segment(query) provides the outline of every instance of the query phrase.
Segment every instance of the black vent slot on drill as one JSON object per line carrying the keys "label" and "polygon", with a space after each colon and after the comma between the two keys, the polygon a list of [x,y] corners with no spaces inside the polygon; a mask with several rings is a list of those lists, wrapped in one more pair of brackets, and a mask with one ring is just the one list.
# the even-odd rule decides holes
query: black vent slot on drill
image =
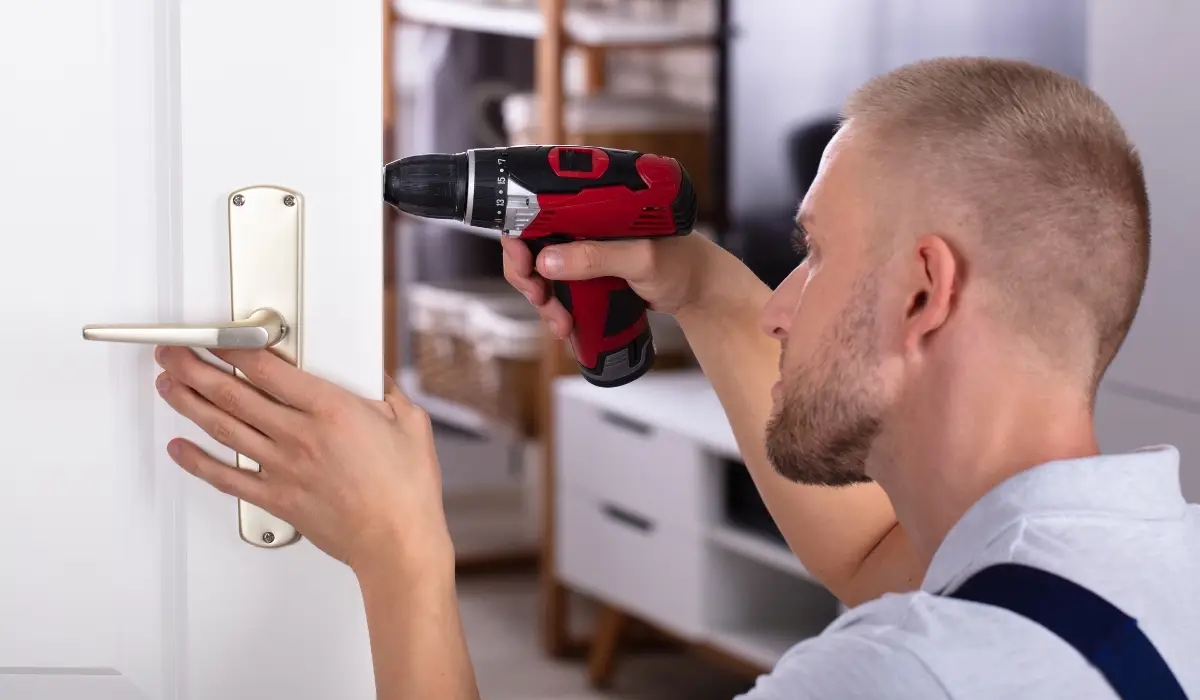
{"label": "black vent slot on drill", "polygon": [[681,235],[685,235],[691,232],[695,225],[697,217],[698,207],[697,197],[690,177],[681,165],[682,176],[680,190],[672,204],[672,209],[676,233]]}
{"label": "black vent slot on drill", "polygon": [[630,328],[640,320],[646,309],[646,304],[631,288],[625,287],[609,293],[609,304],[604,333],[605,337],[612,337]]}
{"label": "black vent slot on drill", "polygon": [[631,225],[631,229],[636,232],[662,233],[666,227],[672,226],[672,216],[663,208],[647,208],[640,213],[634,220]]}

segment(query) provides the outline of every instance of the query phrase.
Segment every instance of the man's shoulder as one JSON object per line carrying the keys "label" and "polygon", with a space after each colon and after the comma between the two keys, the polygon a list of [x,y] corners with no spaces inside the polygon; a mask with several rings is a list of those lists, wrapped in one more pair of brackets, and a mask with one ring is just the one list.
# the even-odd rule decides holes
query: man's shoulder
{"label": "man's shoulder", "polygon": [[1103,681],[1072,648],[1035,623],[998,608],[917,591],[903,594],[888,594],[847,611],[818,636],[796,645],[782,657],[770,675],[761,679],[745,700],[781,700],[890,697],[897,698],[1021,697],[1080,687],[1094,693],[1088,697],[1106,697]]}
{"label": "man's shoulder", "polygon": [[903,699],[918,698],[934,700],[950,697],[938,678],[921,657],[920,653],[906,643],[905,623],[912,607],[919,604],[920,593],[907,594],[890,594],[859,606],[845,613],[821,634],[797,644],[784,654],[770,674],[760,677],[751,691],[740,700],[853,700],[883,697]]}

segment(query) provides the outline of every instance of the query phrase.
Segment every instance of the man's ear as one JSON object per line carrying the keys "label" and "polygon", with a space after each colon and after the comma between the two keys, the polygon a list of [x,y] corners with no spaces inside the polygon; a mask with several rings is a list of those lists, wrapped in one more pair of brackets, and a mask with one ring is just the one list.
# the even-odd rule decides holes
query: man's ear
{"label": "man's ear", "polygon": [[960,257],[944,237],[936,235],[926,235],[917,239],[910,261],[910,287],[905,301],[904,316],[904,346],[906,351],[915,351],[934,333],[941,329],[948,320],[956,299],[957,286],[964,270]]}

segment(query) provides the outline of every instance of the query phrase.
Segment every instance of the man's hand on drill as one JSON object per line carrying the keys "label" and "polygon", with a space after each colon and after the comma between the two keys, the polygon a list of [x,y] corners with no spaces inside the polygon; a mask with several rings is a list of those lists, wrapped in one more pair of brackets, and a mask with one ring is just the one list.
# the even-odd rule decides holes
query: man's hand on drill
{"label": "man's hand on drill", "polygon": [[726,254],[710,241],[694,234],[689,236],[656,240],[610,241],[585,241],[549,246],[543,250],[536,263],[524,241],[502,238],[505,278],[518,290],[527,296],[556,337],[565,338],[571,333],[572,321],[569,313],[551,293],[549,280],[574,281],[609,276],[621,278],[655,311],[676,315],[697,309],[710,302],[717,285],[706,282],[712,270]]}

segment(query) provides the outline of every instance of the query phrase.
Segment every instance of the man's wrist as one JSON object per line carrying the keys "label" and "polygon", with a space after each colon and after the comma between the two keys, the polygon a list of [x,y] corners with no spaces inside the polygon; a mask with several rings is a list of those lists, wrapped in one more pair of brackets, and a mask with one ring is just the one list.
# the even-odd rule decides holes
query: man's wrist
{"label": "man's wrist", "polygon": [[373,546],[348,564],[361,582],[368,580],[373,582],[381,579],[400,580],[411,583],[431,579],[436,581],[454,580],[455,554],[448,530],[441,528],[422,533],[391,532],[389,536],[378,538]]}
{"label": "man's wrist", "polygon": [[389,558],[378,558],[365,565],[354,568],[354,573],[366,602],[383,602],[401,596],[410,603],[420,601],[431,604],[448,596],[453,597],[455,585],[455,573],[453,563],[447,565],[439,560],[432,560],[422,567],[412,561],[407,561],[397,555]]}
{"label": "man's wrist", "polygon": [[694,288],[689,302],[678,309],[674,315],[679,323],[685,327],[701,323],[710,323],[729,316],[740,318],[749,315],[756,319],[771,292],[748,267],[728,251],[712,241],[705,239],[694,248]]}

